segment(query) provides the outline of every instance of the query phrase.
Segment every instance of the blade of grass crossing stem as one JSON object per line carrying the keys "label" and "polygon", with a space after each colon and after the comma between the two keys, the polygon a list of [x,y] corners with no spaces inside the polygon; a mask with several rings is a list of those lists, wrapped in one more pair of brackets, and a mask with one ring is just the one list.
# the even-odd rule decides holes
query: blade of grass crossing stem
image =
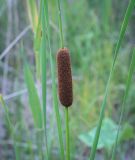
{"label": "blade of grass crossing stem", "polygon": [[13,126],[11,121],[10,118],[8,108],[1,94],[0,97],[0,103],[1,103],[6,115],[6,118],[8,122],[9,128],[11,132],[11,137],[13,141],[13,145],[15,153],[15,156],[16,160],[20,160],[20,156],[18,146],[17,148],[15,137],[14,130],[14,126]]}
{"label": "blade of grass crossing stem", "polygon": [[110,73],[106,87],[104,98],[101,106],[100,116],[99,119],[96,132],[92,148],[90,156],[90,160],[94,160],[95,158],[96,151],[99,138],[100,134],[101,127],[102,125],[102,121],[104,116],[104,112],[106,107],[106,101],[108,94],[110,83],[114,70],[116,61],[120,47],[126,31],[128,24],[130,18],[135,5],[135,0],[131,0],[129,3],[124,19],[122,25],[119,38],[116,46],[114,58],[111,69]]}
{"label": "blade of grass crossing stem", "polygon": [[[46,152],[46,157],[48,160],[48,148],[47,135],[46,120],[47,122],[46,118],[47,120],[46,107],[46,88],[47,90],[46,83],[46,60],[47,62],[46,57],[46,50],[47,52],[46,43],[47,40],[46,39],[45,20],[44,11],[44,7],[41,7],[42,13],[41,18],[42,32],[41,47],[40,53],[41,57],[41,70],[42,86],[42,103],[43,113],[44,129],[45,136]],[[42,5],[40,6],[43,6],[43,1],[41,0],[40,2]]]}
{"label": "blade of grass crossing stem", "polygon": [[51,69],[52,85],[53,100],[53,104],[56,116],[57,125],[58,131],[59,140],[60,148],[61,155],[61,159],[64,160],[64,149],[63,140],[61,120],[58,106],[57,92],[55,78],[56,77],[55,74],[55,70],[54,63],[52,55],[51,47],[50,36],[50,30],[49,21],[48,6],[48,1],[46,0],[44,0],[44,2],[43,6],[45,10],[45,14],[46,26],[48,42],[49,50],[50,61]]}
{"label": "blade of grass crossing stem", "polygon": [[126,108],[125,104],[129,91],[132,79],[133,73],[135,69],[135,50],[134,48],[133,53],[130,66],[129,71],[128,78],[127,79],[126,88],[122,104],[121,108],[121,112],[119,122],[117,134],[115,142],[113,149],[112,156],[111,160],[115,160],[116,150],[119,138],[119,135],[120,131],[123,118],[125,109],[125,106]]}

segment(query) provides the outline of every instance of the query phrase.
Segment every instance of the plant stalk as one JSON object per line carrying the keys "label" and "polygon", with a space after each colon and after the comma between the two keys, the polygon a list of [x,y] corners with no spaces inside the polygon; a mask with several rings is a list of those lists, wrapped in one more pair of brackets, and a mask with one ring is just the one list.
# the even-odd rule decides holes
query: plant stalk
{"label": "plant stalk", "polygon": [[70,147],[69,134],[69,118],[68,111],[68,107],[65,107],[65,114],[66,128],[66,160],[70,160]]}

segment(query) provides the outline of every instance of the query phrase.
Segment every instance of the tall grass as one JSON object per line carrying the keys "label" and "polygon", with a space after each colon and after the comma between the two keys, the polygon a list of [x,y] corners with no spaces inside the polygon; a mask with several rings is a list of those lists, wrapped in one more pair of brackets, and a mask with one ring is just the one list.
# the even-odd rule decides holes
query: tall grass
{"label": "tall grass", "polygon": [[40,60],[39,56],[40,57],[39,53],[41,40],[41,22],[40,24],[41,20],[41,13],[40,11],[38,15],[38,11],[36,1],[31,0],[27,0],[26,2],[27,4],[27,8],[30,21],[34,35],[34,51],[35,55],[36,67],[37,79],[40,79]]}
{"label": "tall grass", "polygon": [[129,72],[126,84],[126,88],[123,100],[121,107],[121,113],[120,115],[118,129],[117,134],[114,146],[113,147],[112,157],[111,160],[115,160],[117,146],[119,138],[119,136],[121,128],[123,118],[125,110],[126,104],[125,106],[126,100],[128,96],[129,91],[132,79],[133,73],[135,69],[135,49],[133,49],[132,57],[130,65]]}
{"label": "tall grass", "polygon": [[29,101],[31,109],[32,115],[34,122],[36,131],[37,139],[36,137],[37,141],[38,149],[39,153],[39,157],[42,159],[43,159],[42,144],[42,137],[43,139],[42,132],[42,117],[41,106],[37,91],[36,87],[35,86],[31,71],[28,65],[29,64],[25,64],[24,71],[26,84],[28,89]]}
{"label": "tall grass", "polygon": [[[70,145],[69,140],[70,142],[69,133],[69,117],[68,108],[70,107],[65,107],[65,115],[66,129],[66,160],[70,160]],[[59,23],[60,36],[61,46],[59,47],[64,48],[64,42],[63,31],[62,20],[61,9],[60,0],[57,0],[58,8],[59,17],[58,15]]]}
{"label": "tall grass", "polygon": [[27,62],[25,62],[24,67],[24,73],[26,84],[28,89],[29,101],[31,109],[34,122],[36,128],[41,129],[42,129],[42,121],[41,106],[40,101],[38,95],[37,90],[35,86],[34,80],[29,66]]}
{"label": "tall grass", "polygon": [[51,70],[52,86],[53,103],[53,105],[56,117],[57,125],[59,140],[60,147],[61,157],[62,160],[64,159],[64,148],[63,139],[62,128],[60,115],[58,105],[57,93],[56,84],[55,78],[56,78],[55,74],[55,70],[53,57],[52,54],[51,45],[50,28],[49,17],[48,6],[48,2],[49,1],[45,0],[43,2],[43,8],[45,12],[44,11],[45,16],[45,20],[46,24],[45,24],[47,39],[49,50],[49,55]]}
{"label": "tall grass", "polygon": [[90,156],[90,160],[94,160],[95,158],[97,146],[99,138],[102,125],[103,117],[104,119],[104,114],[106,106],[106,101],[108,96],[109,88],[112,76],[113,76],[115,65],[117,58],[119,50],[121,46],[122,42],[124,38],[125,33],[128,25],[129,20],[133,11],[135,3],[135,0],[130,0],[128,7],[126,11],[126,12],[121,28],[119,38],[116,46],[114,58],[111,68],[110,74],[108,80],[106,87],[104,98],[101,106],[101,110],[98,123],[96,133],[93,144]]}
{"label": "tall grass", "polygon": [[[36,139],[36,143],[39,156],[38,158],[48,160],[50,159],[50,152],[48,142],[49,137],[47,127],[47,61],[49,56],[49,60],[51,69],[52,88],[53,103],[54,111],[56,119],[59,142],[60,150],[60,155],[62,160],[70,160],[70,146],[69,123],[69,110],[65,106],[65,117],[66,139],[66,155],[64,150],[63,133],[61,119],[58,106],[59,107],[57,95],[57,91],[55,67],[55,62],[52,51],[52,44],[53,35],[51,34],[50,23],[49,5],[51,2],[47,0],[40,0],[40,8],[38,13],[37,1],[31,0],[27,0],[28,10],[32,28],[34,35],[34,48],[36,63],[36,69],[37,75],[36,79],[41,80],[42,88],[42,97],[41,102],[38,94],[38,90],[36,87],[33,75],[30,67],[24,55],[24,50],[22,56],[24,64],[24,74],[26,85],[27,86],[29,103],[32,116],[34,123],[34,130],[36,130],[37,135]],[[59,48],[65,48],[64,37],[67,33],[69,37],[67,39],[71,38],[71,49],[73,49],[73,44],[78,43],[74,49],[79,51],[81,56],[79,58],[80,62],[82,68],[81,73],[84,71],[87,75],[88,72],[89,62],[92,63],[93,59],[89,60],[93,53],[89,56],[89,47],[93,50],[92,46],[89,41],[95,41],[93,34],[86,35],[91,30],[98,35],[100,31],[96,22],[96,18],[92,21],[90,29],[88,25],[88,29],[84,32],[80,33],[82,28],[78,25],[82,22],[80,20],[83,16],[74,23],[74,20],[71,21],[72,25],[68,25],[75,28],[78,27],[79,29],[76,37],[74,39],[75,31],[73,28],[70,32],[64,33],[63,30],[62,17],[60,0],[56,0],[57,4],[59,25],[60,44]],[[101,110],[96,133],[91,152],[90,160],[94,160],[95,158],[96,151],[102,125],[102,121],[104,117],[104,113],[106,108],[106,103],[108,96],[110,85],[111,80],[113,75],[118,55],[128,24],[131,15],[135,4],[135,0],[130,0],[124,19],[117,44],[113,61],[105,92],[104,99],[101,106]],[[129,90],[134,69],[135,69],[135,49],[134,49],[128,77],[126,87],[126,89],[122,105],[121,114],[119,122],[119,126],[116,141],[114,147],[113,146],[112,160],[114,160],[116,152],[122,122],[122,118],[124,113],[125,103]],[[10,130],[15,152],[16,160],[20,159],[20,154],[16,144],[15,129],[11,122],[8,109],[2,97],[0,95],[0,100],[5,111]],[[109,26],[110,20],[109,18],[112,0],[103,0],[102,13],[102,23],[105,31],[108,33],[110,30]],[[79,97],[85,106],[89,106],[90,99],[88,86],[90,86],[88,81],[86,81],[84,99],[79,95],[83,95],[78,92],[76,97]],[[79,118],[78,123],[75,116],[75,124],[78,128],[82,128],[79,125],[81,119]],[[92,105],[95,103],[97,94],[95,94],[93,99],[94,99],[90,105]],[[34,143],[30,143],[31,151]],[[68,14],[66,9],[66,17],[73,14]],[[74,11],[74,18],[78,12]],[[96,45],[99,47],[99,53],[101,50],[99,44]],[[89,107],[84,111],[88,113]],[[67,4],[66,0],[64,0],[63,4]],[[42,149],[45,142],[45,150]],[[78,71],[79,65],[77,65],[77,73]],[[77,8],[75,5],[71,8]],[[96,17],[93,11],[92,15]],[[101,70],[104,71],[104,67],[103,66]],[[99,79],[95,72],[96,78]],[[107,45],[106,49],[110,48]],[[102,58],[96,55],[95,57]],[[99,63],[98,68],[101,67]],[[96,85],[93,86],[94,90]],[[83,1],[79,4],[83,4]],[[85,16],[88,14],[84,14],[84,18]],[[87,47],[85,49],[85,43]],[[34,158],[33,154],[31,158]],[[97,61],[97,63],[101,61]],[[79,149],[81,150],[81,146]],[[80,87],[80,86],[76,83]]]}
{"label": "tall grass", "polygon": [[20,159],[20,155],[19,150],[16,144],[16,141],[15,136],[16,138],[15,133],[15,128],[11,121],[8,108],[1,94],[0,96],[0,103],[1,103],[3,108],[5,112],[5,114],[8,124],[11,134],[11,137],[13,141],[13,145],[15,153],[15,156],[16,160],[19,160]]}
{"label": "tall grass", "polygon": [[40,1],[41,19],[42,33],[41,46],[40,50],[40,54],[41,60],[40,58],[41,64],[41,77],[42,81],[41,79],[42,83],[42,102],[43,114],[44,130],[45,136],[46,152],[46,156],[47,160],[49,158],[48,155],[49,157],[48,152],[48,148],[47,133],[46,123],[47,123],[46,105],[46,92],[47,88],[46,83],[47,80],[46,75],[46,67],[47,69],[46,65],[47,61],[46,57],[47,47],[46,30],[45,21],[45,10],[43,0]]}
{"label": "tall grass", "polygon": [[58,9],[59,17],[58,15],[59,23],[60,34],[61,46],[59,47],[63,48],[64,46],[64,42],[63,31],[62,22],[61,11],[60,0],[57,0],[58,5]]}
{"label": "tall grass", "polygon": [[30,0],[28,0],[26,1],[27,5],[28,15],[32,26],[33,32],[36,33],[36,31],[38,23],[38,13],[37,8],[36,1]]}

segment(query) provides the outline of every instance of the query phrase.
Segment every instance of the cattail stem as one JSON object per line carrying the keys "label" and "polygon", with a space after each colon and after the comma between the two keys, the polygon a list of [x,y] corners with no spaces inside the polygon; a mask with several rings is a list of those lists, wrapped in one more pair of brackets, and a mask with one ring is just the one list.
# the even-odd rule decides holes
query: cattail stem
{"label": "cattail stem", "polygon": [[63,48],[59,50],[57,54],[57,60],[58,76],[58,84],[59,98],[62,105],[64,106],[65,110],[65,115],[66,131],[66,160],[70,160],[70,151],[69,134],[69,125],[68,108],[72,105],[73,99],[72,82],[72,75],[71,70],[70,57],[69,50],[67,48]]}
{"label": "cattail stem", "polygon": [[65,113],[66,127],[66,160],[70,160],[70,148],[69,135],[69,118],[68,111],[68,107],[65,107]]}
{"label": "cattail stem", "polygon": [[64,48],[64,44],[63,31],[62,22],[61,11],[60,0],[57,0],[58,4],[59,17],[58,15],[59,23],[60,35],[61,47],[62,48]]}

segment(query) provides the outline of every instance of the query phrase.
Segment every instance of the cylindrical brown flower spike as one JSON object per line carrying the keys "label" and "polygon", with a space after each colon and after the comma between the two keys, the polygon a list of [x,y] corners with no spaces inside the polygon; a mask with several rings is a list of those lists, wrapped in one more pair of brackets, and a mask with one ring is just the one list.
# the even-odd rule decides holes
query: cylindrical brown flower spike
{"label": "cylindrical brown flower spike", "polygon": [[60,49],[57,54],[57,59],[58,75],[58,85],[59,97],[60,101],[63,106],[68,107],[72,105],[73,99],[72,82],[72,78],[71,67],[69,51],[67,48],[62,48],[64,49]]}

